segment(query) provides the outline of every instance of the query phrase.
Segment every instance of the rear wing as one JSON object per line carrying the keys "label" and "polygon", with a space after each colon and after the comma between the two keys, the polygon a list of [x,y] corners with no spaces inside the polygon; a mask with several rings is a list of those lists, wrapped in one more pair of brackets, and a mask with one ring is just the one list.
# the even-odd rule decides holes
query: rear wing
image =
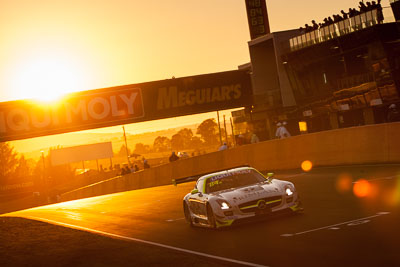
{"label": "rear wing", "polygon": [[179,184],[194,181],[196,181],[201,177],[208,174],[219,172],[236,168],[245,167],[252,167],[249,165],[242,165],[238,166],[222,169],[210,172],[208,172],[197,175],[181,178],[176,179],[172,179],[172,183],[175,187],[176,186]]}

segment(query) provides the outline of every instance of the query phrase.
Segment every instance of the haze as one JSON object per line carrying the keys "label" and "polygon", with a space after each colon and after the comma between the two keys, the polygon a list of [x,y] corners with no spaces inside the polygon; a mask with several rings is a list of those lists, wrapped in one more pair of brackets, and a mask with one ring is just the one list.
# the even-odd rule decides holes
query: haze
{"label": "haze", "polygon": [[[244,0],[221,0],[185,1],[181,0],[159,1],[151,0],[145,1],[117,0],[113,1],[43,0],[0,0],[0,98],[1,102],[19,99],[35,98],[50,100],[68,92],[108,87],[171,78],[231,70],[250,61],[247,43],[250,40]],[[278,31],[301,27],[313,19],[319,21],[328,16],[358,5],[358,1],[352,0],[324,1],[308,0],[304,1],[284,0],[267,0],[271,31]],[[206,115],[143,123],[128,127],[128,131],[139,132],[150,131],[200,122],[204,119],[216,115]],[[109,128],[96,131],[109,132],[121,131],[120,129]],[[384,0],[382,6],[388,6],[388,0]]]}

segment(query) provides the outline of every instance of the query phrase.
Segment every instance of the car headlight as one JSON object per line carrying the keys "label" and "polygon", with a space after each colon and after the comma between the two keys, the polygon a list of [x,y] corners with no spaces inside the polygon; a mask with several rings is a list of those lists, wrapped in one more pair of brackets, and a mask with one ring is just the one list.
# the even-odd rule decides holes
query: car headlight
{"label": "car headlight", "polygon": [[231,207],[227,201],[223,200],[217,200],[217,203],[221,206],[219,207],[223,210],[227,210],[231,208]]}
{"label": "car headlight", "polygon": [[221,207],[221,209],[225,210],[230,208],[228,204],[226,202],[222,202]]}
{"label": "car headlight", "polygon": [[285,191],[286,195],[289,196],[293,195],[293,192],[291,188],[287,187]]}

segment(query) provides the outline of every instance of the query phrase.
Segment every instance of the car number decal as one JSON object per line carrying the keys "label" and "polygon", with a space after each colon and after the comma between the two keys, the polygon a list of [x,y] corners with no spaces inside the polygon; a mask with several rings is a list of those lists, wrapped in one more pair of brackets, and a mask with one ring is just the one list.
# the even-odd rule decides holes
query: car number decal
{"label": "car number decal", "polygon": [[216,181],[212,181],[207,185],[210,187],[212,187],[216,185],[222,184],[222,181],[220,180],[214,180]]}

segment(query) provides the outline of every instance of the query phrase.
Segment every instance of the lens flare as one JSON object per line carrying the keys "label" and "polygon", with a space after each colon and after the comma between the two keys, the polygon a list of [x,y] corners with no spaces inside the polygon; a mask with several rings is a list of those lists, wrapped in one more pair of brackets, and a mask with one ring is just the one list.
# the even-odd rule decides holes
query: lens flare
{"label": "lens flare", "polygon": [[370,195],[372,191],[371,185],[370,184],[367,180],[361,179],[360,179],[354,184],[353,189],[353,191],[354,195],[360,198],[366,197]]}
{"label": "lens flare", "polygon": [[396,186],[390,190],[385,194],[385,198],[386,204],[393,206],[395,206],[400,205],[400,178],[398,178],[396,182]]}
{"label": "lens flare", "polygon": [[304,160],[301,164],[301,167],[303,171],[307,172],[311,170],[313,166],[312,162],[308,160],[305,161]]}
{"label": "lens flare", "polygon": [[340,174],[336,181],[336,190],[340,193],[345,193],[351,191],[352,187],[352,177],[350,174],[342,173],[344,174]]}
{"label": "lens flare", "polygon": [[400,176],[397,180],[396,187],[394,193],[393,198],[395,205],[399,205],[400,203]]}

